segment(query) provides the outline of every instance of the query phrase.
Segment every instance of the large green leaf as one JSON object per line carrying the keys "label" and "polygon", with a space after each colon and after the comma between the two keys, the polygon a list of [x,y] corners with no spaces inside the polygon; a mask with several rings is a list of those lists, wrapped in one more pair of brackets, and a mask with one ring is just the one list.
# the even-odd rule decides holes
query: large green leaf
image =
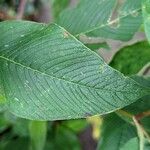
{"label": "large green leaf", "polygon": [[123,120],[119,118],[115,113],[109,115],[105,118],[104,119],[102,129],[102,134],[99,141],[98,148],[96,149],[105,150],[121,150],[127,142],[131,139],[135,137],[137,137],[136,128],[133,126],[127,123]]}
{"label": "large green leaf", "polygon": [[86,34],[90,35],[91,36],[100,36],[100,37],[116,39],[121,40],[129,40],[138,29],[140,26],[142,22],[141,11],[141,0],[127,0],[123,2],[116,0],[91,0],[93,1],[85,0],[81,0],[77,7],[73,9],[67,9],[61,13],[59,17],[57,23],[64,27],[70,32],[75,35]]}
{"label": "large green leaf", "polygon": [[150,43],[150,0],[143,0],[142,12],[143,12],[144,25],[146,34],[149,41]]}
{"label": "large green leaf", "polygon": [[139,42],[131,46],[128,46],[123,48],[119,51],[118,52],[114,57],[112,61],[110,62],[110,66],[112,66],[114,68],[127,75],[131,75],[136,74],[148,63],[150,62],[150,47],[148,42],[144,41],[145,42]]}
{"label": "large green leaf", "polygon": [[5,92],[7,106],[9,111],[18,116],[30,119],[43,120],[56,120],[60,119],[83,118],[92,115],[108,113],[116,110],[130,104],[149,92],[149,90],[141,86],[131,79],[125,76],[107,65],[100,56],[86,47],[66,31],[62,28],[54,24],[48,25],[22,21],[8,21],[0,23],[0,75],[0,86]]}

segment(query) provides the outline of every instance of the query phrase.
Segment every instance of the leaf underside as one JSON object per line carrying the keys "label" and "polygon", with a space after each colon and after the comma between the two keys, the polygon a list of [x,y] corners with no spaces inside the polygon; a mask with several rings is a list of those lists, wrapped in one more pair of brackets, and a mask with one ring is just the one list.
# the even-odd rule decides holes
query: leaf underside
{"label": "leaf underside", "polygon": [[99,114],[105,114],[130,104],[148,92],[145,89],[131,79],[125,76],[107,65],[100,56],[86,47],[80,42],[67,32],[67,31],[55,24],[49,25],[23,21],[7,21],[0,23],[0,75],[0,82],[1,96],[5,97],[5,104],[7,105],[7,109],[14,114],[20,117],[36,120],[53,120],[77,118],[84,118],[88,116]]}

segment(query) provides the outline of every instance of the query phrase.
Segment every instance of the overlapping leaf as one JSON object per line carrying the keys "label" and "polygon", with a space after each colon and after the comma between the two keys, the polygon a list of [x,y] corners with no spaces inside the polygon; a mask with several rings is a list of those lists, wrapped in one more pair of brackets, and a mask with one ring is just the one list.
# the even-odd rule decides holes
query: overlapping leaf
{"label": "overlapping leaf", "polygon": [[131,79],[108,66],[98,55],[86,47],[62,28],[54,24],[48,25],[21,21],[8,21],[0,23],[0,79],[1,81],[0,88],[4,91],[6,99],[6,104],[9,111],[18,116],[30,119],[41,120],[56,120],[61,119],[82,118],[91,115],[108,113],[115,110],[130,104],[149,92],[149,90],[142,87]]}
{"label": "overlapping leaf", "polygon": [[[134,103],[124,108],[124,110],[131,113],[135,115],[139,114],[143,112],[149,111],[150,109],[150,94],[148,95],[144,97],[143,97]],[[143,85],[143,86],[150,87],[150,78],[148,78],[140,77],[136,76],[131,77],[136,81]]]}
{"label": "overlapping leaf", "polygon": [[75,35],[86,34],[90,36],[95,36],[120,40],[129,40],[138,29],[142,22],[141,11],[141,0],[127,0],[123,2],[122,1],[114,0],[93,0],[92,2],[88,0],[81,0],[81,1],[76,8],[72,9],[67,9],[63,12],[60,15],[58,19],[58,24],[59,24],[64,27],[70,32]]}
{"label": "overlapping leaf", "polygon": [[[124,147],[128,141],[132,139],[133,138],[137,137],[136,128],[133,126],[127,123],[121,119],[115,114],[111,114],[105,118],[104,119],[102,130],[102,134],[100,138],[99,144],[97,150],[110,150],[108,149],[115,150],[125,150]],[[138,146],[137,143],[136,146]]]}

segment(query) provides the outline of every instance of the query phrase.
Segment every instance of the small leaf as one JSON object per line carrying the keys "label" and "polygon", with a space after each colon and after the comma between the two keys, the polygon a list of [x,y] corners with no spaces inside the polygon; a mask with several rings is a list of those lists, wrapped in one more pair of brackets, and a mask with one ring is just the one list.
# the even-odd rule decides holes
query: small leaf
{"label": "small leaf", "polygon": [[149,89],[144,88],[131,79],[125,76],[107,65],[100,56],[89,49],[62,28],[54,24],[50,25],[36,23],[23,21],[8,21],[0,23],[0,75],[1,82],[0,87],[5,92],[7,109],[17,116],[37,120],[53,120],[77,118],[84,118],[92,115],[109,113],[132,103],[144,95],[149,93]]}

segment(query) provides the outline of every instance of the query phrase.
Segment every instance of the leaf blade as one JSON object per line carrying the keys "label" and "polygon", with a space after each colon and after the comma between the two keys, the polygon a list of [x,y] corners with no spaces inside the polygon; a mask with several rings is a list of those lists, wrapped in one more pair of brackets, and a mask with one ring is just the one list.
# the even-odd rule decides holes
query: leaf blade
{"label": "leaf blade", "polygon": [[102,114],[110,112],[125,106],[135,101],[140,97],[150,91],[146,90],[131,79],[123,76],[124,75],[108,66],[98,55],[86,47],[66,31],[62,28],[54,24],[50,25],[41,24],[29,22],[13,21],[0,23],[1,32],[0,30],[0,66],[1,64],[0,73],[0,77],[5,88],[5,94],[9,111],[18,116],[30,119],[39,120],[53,120],[77,118],[84,118],[91,115]]}
{"label": "leaf blade", "polygon": [[[118,40],[126,41],[130,39],[131,39],[134,34],[138,29],[140,26],[142,22],[141,9],[141,0],[137,0],[136,2],[133,0],[128,0],[122,4],[123,3],[116,0],[104,0],[106,1],[100,0],[95,0],[91,2],[92,1],[84,0],[80,1],[80,2],[76,8],[72,9],[67,9],[61,13],[58,19],[57,23],[62,26],[74,35],[78,36],[82,34],[86,34],[90,36],[108,38]],[[117,15],[114,19],[114,12],[118,14]]]}
{"label": "leaf blade", "polygon": [[123,148],[126,144],[131,139],[135,137],[137,137],[137,135],[135,127],[127,123],[123,120],[119,118],[116,114],[112,113],[104,118],[102,129],[102,134],[100,138],[97,150],[101,149],[102,150],[109,150],[110,148],[110,144],[112,150],[119,150]]}

